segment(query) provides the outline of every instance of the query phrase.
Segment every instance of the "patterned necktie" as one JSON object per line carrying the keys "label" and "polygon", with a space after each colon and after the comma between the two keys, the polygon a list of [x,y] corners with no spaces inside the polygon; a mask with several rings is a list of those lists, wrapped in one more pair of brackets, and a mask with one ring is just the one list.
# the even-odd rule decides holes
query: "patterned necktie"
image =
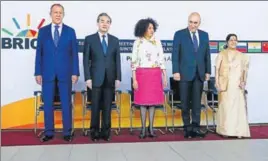
{"label": "patterned necktie", "polygon": [[59,37],[59,32],[58,28],[59,30],[59,25],[55,25],[54,38],[54,43],[56,47],[58,45]]}
{"label": "patterned necktie", "polygon": [[196,32],[192,32],[193,36],[193,39],[194,49],[196,53],[198,49],[198,42],[196,34]]}
{"label": "patterned necktie", "polygon": [[107,44],[105,40],[106,35],[103,35],[102,38],[102,46],[104,54],[106,55],[107,49]]}

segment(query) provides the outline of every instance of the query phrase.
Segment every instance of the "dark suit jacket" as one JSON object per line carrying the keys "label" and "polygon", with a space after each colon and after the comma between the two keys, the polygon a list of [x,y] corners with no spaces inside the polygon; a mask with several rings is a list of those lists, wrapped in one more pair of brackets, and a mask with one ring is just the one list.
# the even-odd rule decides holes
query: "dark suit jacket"
{"label": "dark suit jacket", "polygon": [[208,33],[201,30],[198,30],[199,38],[199,47],[197,52],[194,51],[194,48],[192,40],[190,33],[190,32],[187,27],[186,29],[180,30],[175,33],[173,42],[172,63],[173,73],[180,73],[182,82],[183,81],[189,81],[193,80],[196,74],[196,69],[198,69],[199,76],[202,81],[204,81],[205,77],[205,73],[211,73],[211,59],[210,55],[209,38]]}
{"label": "dark suit jacket", "polygon": [[75,75],[79,76],[78,47],[76,36],[74,29],[64,24],[63,23],[62,30],[58,44],[58,46],[56,47],[53,40],[51,29],[51,24],[45,26],[39,30],[37,41],[36,57],[35,62],[35,76],[40,75],[42,76],[43,81],[51,81],[55,79],[56,75],[60,81],[64,81],[71,80],[71,75]]}
{"label": "dark suit jacket", "polygon": [[103,83],[105,78],[105,74],[106,74],[108,82],[108,86],[114,87],[115,81],[116,80],[122,81],[121,80],[121,61],[120,54],[119,41],[116,37],[109,34],[108,35],[108,46],[106,55],[105,56],[102,47],[100,38],[98,33],[96,33],[88,36],[85,38],[84,47],[83,59],[84,71],[85,79],[86,81],[90,79],[92,80],[92,86],[95,87],[100,87]]}

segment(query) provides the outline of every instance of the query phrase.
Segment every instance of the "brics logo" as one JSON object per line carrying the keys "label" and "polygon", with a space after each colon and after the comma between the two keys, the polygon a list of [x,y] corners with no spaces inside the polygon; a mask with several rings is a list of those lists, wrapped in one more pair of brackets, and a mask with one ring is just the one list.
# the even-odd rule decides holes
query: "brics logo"
{"label": "brics logo", "polygon": [[16,18],[12,18],[12,20],[17,30],[17,32],[15,33],[7,28],[2,28],[1,31],[3,36],[1,39],[1,48],[4,49],[36,49],[37,43],[37,39],[38,31],[43,25],[45,21],[44,17],[39,23],[36,29],[32,29],[31,22],[31,15],[29,14],[27,14],[26,21],[26,28],[22,28],[20,24],[17,20]]}

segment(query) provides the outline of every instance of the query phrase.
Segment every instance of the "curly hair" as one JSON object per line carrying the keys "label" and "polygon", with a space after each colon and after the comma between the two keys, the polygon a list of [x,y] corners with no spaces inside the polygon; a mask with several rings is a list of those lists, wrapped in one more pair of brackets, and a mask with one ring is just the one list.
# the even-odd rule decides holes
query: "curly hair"
{"label": "curly hair", "polygon": [[156,21],[151,18],[146,18],[148,19],[142,19],[137,22],[135,26],[134,35],[137,37],[143,37],[145,34],[149,26],[149,24],[152,24],[154,29],[154,31],[155,33],[158,27],[158,25]]}

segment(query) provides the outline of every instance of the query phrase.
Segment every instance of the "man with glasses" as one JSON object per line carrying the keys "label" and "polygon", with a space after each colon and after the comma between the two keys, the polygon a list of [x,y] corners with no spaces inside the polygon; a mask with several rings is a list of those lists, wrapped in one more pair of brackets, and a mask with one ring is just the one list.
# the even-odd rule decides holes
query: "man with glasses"
{"label": "man with glasses", "polygon": [[[207,32],[198,29],[199,25],[200,27],[201,19],[199,13],[194,12],[189,15],[188,22],[188,28],[180,30],[175,33],[173,43],[172,61],[173,75],[174,80],[179,81],[179,85],[182,107],[182,115],[184,126],[184,138],[202,137],[201,138],[205,137],[205,134],[200,131],[201,104],[201,98],[203,87],[203,82],[210,80],[211,68],[211,63],[209,41],[209,37]],[[192,120],[190,120],[190,109],[191,111],[191,116]]]}

